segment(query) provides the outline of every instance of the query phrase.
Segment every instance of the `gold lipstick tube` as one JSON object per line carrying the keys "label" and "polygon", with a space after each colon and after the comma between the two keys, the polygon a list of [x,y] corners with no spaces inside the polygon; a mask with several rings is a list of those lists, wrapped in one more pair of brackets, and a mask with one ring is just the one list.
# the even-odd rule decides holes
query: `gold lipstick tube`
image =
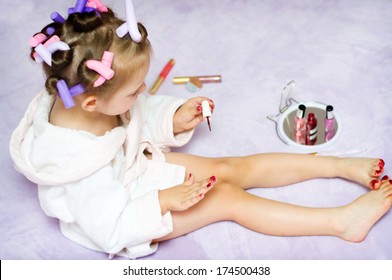
{"label": "gold lipstick tube", "polygon": [[173,84],[184,84],[188,82],[191,78],[195,78],[199,80],[200,82],[205,83],[219,83],[223,80],[222,79],[221,75],[211,75],[207,76],[192,76],[174,77],[173,80]]}

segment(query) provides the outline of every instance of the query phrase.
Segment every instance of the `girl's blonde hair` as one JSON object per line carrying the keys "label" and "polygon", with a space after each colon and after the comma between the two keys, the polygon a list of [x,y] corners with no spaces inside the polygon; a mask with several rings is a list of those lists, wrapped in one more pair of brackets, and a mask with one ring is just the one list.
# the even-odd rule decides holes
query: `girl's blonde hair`
{"label": "girl's blonde hair", "polygon": [[[151,46],[147,36],[147,29],[140,23],[138,23],[138,28],[142,36],[141,42],[134,42],[128,34],[122,38],[116,36],[116,29],[125,22],[118,18],[110,8],[107,12],[98,13],[94,11],[93,12],[73,13],[66,19],[64,23],[55,22],[45,27],[41,32],[49,38],[56,35],[64,42],[69,45],[70,50],[64,51],[59,50],[52,54],[52,66],[43,63],[46,80],[45,86],[49,94],[53,95],[58,94],[58,90],[56,86],[58,81],[64,80],[69,88],[79,83],[83,86],[86,92],[92,92],[107,97],[110,93],[114,91],[126,80],[132,78],[132,74],[145,63],[148,62],[151,50]],[[105,81],[100,87],[93,87],[94,81],[99,77],[98,73],[90,69],[86,66],[85,62],[92,59],[100,61],[105,51],[109,51],[114,53],[114,57],[112,67],[115,73],[112,79]],[[32,47],[31,56],[33,60],[34,49]]]}

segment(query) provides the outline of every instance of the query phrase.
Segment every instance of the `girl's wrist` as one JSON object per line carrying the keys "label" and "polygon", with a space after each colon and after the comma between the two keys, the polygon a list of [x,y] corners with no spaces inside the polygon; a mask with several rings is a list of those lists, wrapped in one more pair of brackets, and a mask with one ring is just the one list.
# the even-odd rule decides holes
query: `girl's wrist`
{"label": "girl's wrist", "polygon": [[161,215],[167,214],[165,213],[169,210],[165,202],[164,196],[162,192],[164,191],[159,190],[158,193],[158,197],[160,205],[161,211]]}
{"label": "girl's wrist", "polygon": [[182,130],[184,129],[181,129],[177,124],[176,126],[175,122],[173,122],[173,132],[174,136],[184,131]]}
{"label": "girl's wrist", "polygon": [[175,120],[178,118],[176,118],[178,111],[182,106],[180,106],[176,111],[173,117],[173,134],[176,135],[182,132],[183,132],[183,130],[181,126],[179,126],[177,121]]}

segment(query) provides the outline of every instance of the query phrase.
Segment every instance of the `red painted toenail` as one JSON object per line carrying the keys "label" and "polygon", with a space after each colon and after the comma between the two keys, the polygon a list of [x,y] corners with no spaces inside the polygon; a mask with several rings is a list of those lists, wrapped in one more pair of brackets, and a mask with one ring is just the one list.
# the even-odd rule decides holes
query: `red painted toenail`
{"label": "red painted toenail", "polygon": [[379,180],[372,180],[370,183],[370,187],[373,189],[375,189],[375,185],[379,183]]}
{"label": "red painted toenail", "polygon": [[216,177],[215,176],[211,176],[210,179],[211,182],[216,182]]}
{"label": "red painted toenail", "polygon": [[211,183],[208,183],[207,186],[207,188],[210,188],[212,186]]}

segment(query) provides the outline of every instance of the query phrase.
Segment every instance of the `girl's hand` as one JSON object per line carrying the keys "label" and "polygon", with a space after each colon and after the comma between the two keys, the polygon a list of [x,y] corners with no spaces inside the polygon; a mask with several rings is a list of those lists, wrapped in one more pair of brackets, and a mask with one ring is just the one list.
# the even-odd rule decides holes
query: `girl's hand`
{"label": "girl's hand", "polygon": [[188,178],[183,184],[159,191],[159,198],[161,209],[162,215],[169,211],[182,211],[186,210],[194,205],[203,199],[205,194],[211,189],[216,180],[217,179],[213,176],[210,178],[195,182],[194,181],[194,176],[191,174],[189,174]]}
{"label": "girl's hand", "polygon": [[199,124],[203,121],[201,102],[204,100],[208,100],[212,112],[215,107],[213,101],[204,97],[197,97],[195,98],[191,98],[180,107],[179,107],[174,116],[173,121],[173,129],[174,135],[179,134],[179,133],[193,129]]}

